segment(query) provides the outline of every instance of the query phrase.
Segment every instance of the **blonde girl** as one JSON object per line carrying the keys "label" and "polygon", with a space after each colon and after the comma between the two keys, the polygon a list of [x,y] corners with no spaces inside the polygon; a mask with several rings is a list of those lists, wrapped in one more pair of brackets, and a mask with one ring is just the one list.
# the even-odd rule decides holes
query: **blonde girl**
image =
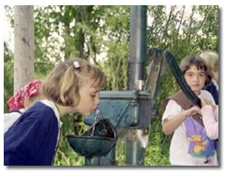
{"label": "blonde girl", "polygon": [[85,60],[77,58],[73,58],[65,61],[66,62],[60,62],[43,83],[41,90],[41,94],[47,99],[38,102],[25,112],[19,119],[4,135],[4,165],[51,165],[54,160],[54,155],[56,151],[60,135],[61,122],[59,118],[69,113],[74,113],[78,112],[84,115],[88,115],[97,108],[99,101],[99,91],[104,87],[106,80],[102,71],[98,68]]}

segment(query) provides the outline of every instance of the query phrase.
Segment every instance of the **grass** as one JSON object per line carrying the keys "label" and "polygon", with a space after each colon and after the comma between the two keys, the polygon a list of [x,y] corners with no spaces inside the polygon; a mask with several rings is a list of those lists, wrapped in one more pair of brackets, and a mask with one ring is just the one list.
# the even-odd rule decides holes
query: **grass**
{"label": "grass", "polygon": [[149,139],[149,145],[146,150],[145,159],[145,165],[148,166],[168,166],[170,165],[169,160],[169,140],[168,136],[165,136],[162,131],[161,118],[160,116],[156,117],[152,124]]}

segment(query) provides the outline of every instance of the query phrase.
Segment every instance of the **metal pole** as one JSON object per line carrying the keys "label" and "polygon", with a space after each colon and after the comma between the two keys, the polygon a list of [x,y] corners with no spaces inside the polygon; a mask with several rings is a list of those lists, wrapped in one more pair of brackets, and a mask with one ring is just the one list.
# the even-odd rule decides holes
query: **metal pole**
{"label": "metal pole", "polygon": [[146,28],[147,18],[146,13],[147,7],[145,6],[131,6],[130,13],[130,49],[129,70],[129,90],[140,90],[140,80],[144,81],[144,65],[146,58],[146,52],[147,48],[146,41]]}
{"label": "metal pole", "polygon": [[[142,90],[142,83],[144,79],[144,65],[146,58],[146,49],[147,51],[146,39],[147,7],[145,6],[131,6],[130,15],[130,49],[129,70],[129,90]],[[128,166],[131,165],[133,166],[138,165],[143,165],[144,163],[144,151],[145,151],[141,146],[140,142],[137,140],[132,140],[128,138],[127,137],[126,144],[126,163]]]}

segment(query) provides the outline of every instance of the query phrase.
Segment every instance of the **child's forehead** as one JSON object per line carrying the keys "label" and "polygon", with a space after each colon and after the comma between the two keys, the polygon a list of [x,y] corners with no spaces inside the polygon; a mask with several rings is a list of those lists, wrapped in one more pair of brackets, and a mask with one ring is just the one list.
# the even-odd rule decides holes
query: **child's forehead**
{"label": "child's forehead", "polygon": [[85,88],[87,88],[88,91],[93,92],[97,92],[101,89],[99,88],[95,86],[94,87],[94,82],[89,80],[87,81],[89,82],[84,83],[86,84],[82,86]]}
{"label": "child's forehead", "polygon": [[99,92],[101,90],[93,87],[90,87],[89,90],[91,92]]}
{"label": "child's forehead", "polygon": [[204,68],[199,67],[195,65],[190,65],[190,67],[187,71],[187,72],[190,71],[203,72],[205,72]]}

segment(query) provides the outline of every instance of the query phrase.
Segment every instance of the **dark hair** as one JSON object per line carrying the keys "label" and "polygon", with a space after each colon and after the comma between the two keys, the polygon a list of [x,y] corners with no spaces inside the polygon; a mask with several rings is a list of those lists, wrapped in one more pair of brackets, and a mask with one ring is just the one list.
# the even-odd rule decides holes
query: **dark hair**
{"label": "dark hair", "polygon": [[185,74],[187,70],[189,70],[192,65],[196,66],[198,70],[201,69],[199,70],[204,70],[206,75],[206,80],[205,85],[208,85],[210,82],[212,78],[212,75],[210,69],[207,65],[207,64],[204,59],[203,60],[200,56],[196,55],[191,55],[187,56],[183,59],[182,60],[180,64],[180,67],[183,75]]}

